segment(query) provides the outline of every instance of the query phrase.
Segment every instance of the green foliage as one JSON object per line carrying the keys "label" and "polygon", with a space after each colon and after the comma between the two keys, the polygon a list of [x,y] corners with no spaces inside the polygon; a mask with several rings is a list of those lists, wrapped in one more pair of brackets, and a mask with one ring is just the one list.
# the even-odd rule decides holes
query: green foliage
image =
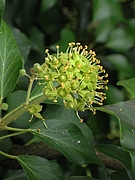
{"label": "green foliage", "polygon": [[[8,138],[6,139],[4,139],[0,140],[0,150],[8,153],[12,147],[12,141]],[[1,137],[6,135],[9,133],[6,131],[0,131],[0,135]],[[0,159],[4,159],[3,158],[5,159],[5,157],[0,155]]]}
{"label": "green foliage", "polygon": [[[50,162],[47,160],[43,158],[35,156],[27,156],[21,155],[16,158],[19,163],[20,163],[26,174],[28,178],[28,180],[32,180],[30,179],[37,180],[39,179],[44,180],[52,180],[50,179],[59,180],[63,180],[64,178],[64,176],[61,169],[58,164],[54,162]],[[33,163],[34,165],[36,161],[36,165],[33,166]]]}
{"label": "green foliage", "polygon": [[[82,134],[79,128],[72,123],[65,122],[61,120],[56,119],[52,119],[48,121],[46,121],[47,125],[50,128],[46,129],[45,128],[41,122],[38,122],[31,127],[30,129],[31,133],[38,137],[39,138],[45,143],[50,146],[56,149],[62,153],[69,161],[75,164],[80,164],[89,163],[87,162],[95,163],[102,166],[102,164],[96,155],[90,142],[86,140],[84,136]],[[37,132],[37,129],[39,129],[39,132]],[[67,150],[68,148],[68,152]]]}
{"label": "green foliage", "polygon": [[[0,70],[0,80],[1,78],[0,87],[0,100],[2,103],[3,98],[7,97],[12,91],[14,88],[18,79],[19,73],[19,71],[22,66],[22,61],[20,53],[17,45],[13,37],[13,36],[8,27],[4,22],[2,22],[0,32],[0,47],[1,51],[0,58],[0,65],[1,63]],[[10,83],[11,82],[13,83]]]}
{"label": "green foliage", "polygon": [[[135,19],[134,15],[135,7],[135,1],[102,0],[87,0],[83,1],[69,0],[41,0],[25,1],[0,0],[0,106],[0,179],[5,180],[21,180],[25,179],[32,180],[98,180],[131,180],[135,179],[135,92],[135,65],[134,61],[135,51],[134,38],[135,40]],[[88,49],[94,50],[109,76],[109,88],[106,94],[107,98],[103,107],[94,107],[97,111],[97,115],[93,115],[90,111],[76,112],[72,109],[74,105],[73,101],[69,101],[67,105],[70,109],[65,108],[62,98],[66,96],[67,92],[59,87],[58,93],[60,97],[55,94],[51,95],[57,97],[57,101],[52,98],[48,99],[44,94],[43,88],[47,94],[54,90],[59,85],[51,82],[56,78],[60,85],[70,80],[68,76],[64,74],[58,75],[59,70],[55,65],[59,66],[62,64],[62,72],[68,73],[64,68],[64,59],[69,62],[69,57],[73,65],[77,67],[74,81],[70,86],[70,83],[66,84],[66,91],[75,90],[79,87],[83,98],[89,100],[91,94],[89,93],[94,86],[89,86],[87,94],[82,91],[88,86],[89,82],[86,77],[82,79],[81,83],[76,83],[81,76],[89,67],[89,63],[78,71],[81,62],[80,56],[68,57],[62,54],[60,59],[63,63],[58,64],[55,58],[50,64],[49,60],[46,71],[43,65],[39,75],[39,68],[41,64],[45,65],[44,60],[44,49],[51,49],[47,57],[51,59],[58,56],[59,52],[67,50],[68,42],[76,42],[80,41],[83,46],[88,45]],[[17,161],[22,168],[14,170],[15,166],[10,167],[10,163],[3,165],[9,158]],[[50,150],[38,152],[38,142],[45,144]],[[54,150],[60,151],[60,158],[52,156]],[[45,84],[49,77],[49,89],[48,93]],[[19,152],[12,152],[16,146],[20,147]],[[68,67],[69,73],[73,74],[73,67]],[[70,93],[78,100],[77,93]],[[56,54],[55,48],[58,43],[59,47]],[[94,79],[97,72],[92,70]],[[51,73],[46,77],[47,69]],[[81,100],[80,104],[84,109],[84,104]],[[38,76],[35,76],[34,71],[38,72]],[[109,165],[104,161],[109,159]],[[54,69],[50,71],[52,65]],[[25,151],[30,148],[31,151]],[[76,57],[78,59],[75,64]],[[98,69],[102,70],[102,66]],[[33,143],[35,145],[32,150]],[[90,78],[91,82],[94,80]]]}
{"label": "green foliage", "polygon": [[120,85],[126,88],[126,90],[130,93],[132,98],[135,98],[135,90],[134,92],[135,86],[135,78],[130,78],[132,79],[126,79],[118,82],[117,85]]}
{"label": "green foliage", "polygon": [[119,146],[114,145],[110,145],[104,144],[106,145],[100,144],[98,145],[96,145],[95,148],[99,151],[106,155],[107,156],[111,157],[112,158],[117,159],[117,161],[118,161],[123,164],[123,165],[127,170],[128,174],[129,172],[129,177],[131,177],[131,179],[135,176],[132,173],[132,169],[131,158],[129,152],[127,151],[123,148]]}

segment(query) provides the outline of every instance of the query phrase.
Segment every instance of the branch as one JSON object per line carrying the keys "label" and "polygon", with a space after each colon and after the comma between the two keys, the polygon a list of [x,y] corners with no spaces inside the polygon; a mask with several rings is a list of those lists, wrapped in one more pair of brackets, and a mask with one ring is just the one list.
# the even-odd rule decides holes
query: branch
{"label": "branch", "polygon": [[[37,142],[39,143],[34,143],[27,146],[17,145],[13,145],[13,147],[10,152],[10,154],[15,155],[31,155],[40,156],[49,160],[65,158],[61,153],[54,149],[48,146],[42,142]],[[103,162],[106,167],[113,169],[120,170],[124,168],[122,164],[117,161],[116,160],[106,156],[103,154],[97,151],[96,152],[96,153]],[[8,159],[0,161],[0,165],[6,168],[15,169],[20,169],[21,167],[17,161],[12,159]]]}

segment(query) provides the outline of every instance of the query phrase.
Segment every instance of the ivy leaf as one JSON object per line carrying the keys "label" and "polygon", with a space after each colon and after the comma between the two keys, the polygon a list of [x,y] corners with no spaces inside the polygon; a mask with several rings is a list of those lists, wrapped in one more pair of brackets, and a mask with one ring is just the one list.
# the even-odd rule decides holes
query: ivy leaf
{"label": "ivy leaf", "polygon": [[[122,53],[128,50],[133,46],[134,40],[133,40],[134,38],[131,33],[131,32],[128,31],[128,29],[124,29],[119,27],[120,28],[114,29],[113,29],[106,45],[106,47],[116,51],[117,52],[122,52]],[[128,28],[130,28],[129,26]],[[118,40],[119,38],[119,42]],[[126,47],[125,45],[126,43]]]}
{"label": "ivy leaf", "polygon": [[117,19],[112,16],[111,17],[107,18],[109,17],[106,18],[102,21],[98,22],[98,25],[95,30],[96,38],[97,41],[101,43],[103,43],[107,42],[110,35],[111,31],[115,26],[116,22],[117,24]]}
{"label": "ivy leaf", "polygon": [[54,117],[60,120],[61,120],[61,122],[65,121],[66,123],[68,119],[68,123],[69,122],[73,123],[78,126],[82,133],[89,142],[93,143],[94,141],[93,133],[92,132],[88,126],[84,123],[80,123],[80,122],[74,110],[72,109],[68,109],[63,106],[55,105],[48,105],[46,109],[43,113],[43,117],[47,120],[52,119],[54,119]]}
{"label": "ivy leaf", "polygon": [[[123,18],[123,15],[121,7],[118,1],[110,0],[112,1],[102,0],[103,1],[99,0],[95,0],[97,1],[93,1],[93,21],[96,22],[101,22],[99,21],[104,20],[109,17],[110,18],[112,16],[118,19],[116,20],[120,20],[119,19]],[[106,13],[103,13],[104,12]]]}
{"label": "ivy leaf", "polygon": [[94,146],[97,150],[101,152],[107,156],[108,156],[119,161],[120,162],[121,162],[128,171],[132,171],[131,158],[129,152],[125,150],[125,149],[119,146],[106,144],[98,144]]}
{"label": "ivy leaf", "polygon": [[41,157],[36,156],[20,155],[16,157],[17,160],[20,164],[25,172],[27,176],[28,180],[63,180],[64,178],[63,172],[62,171],[60,167],[57,163],[53,162],[51,162]]}
{"label": "ivy leaf", "polygon": [[[67,48],[67,44],[70,42],[75,42],[76,40],[75,35],[71,29],[72,28],[66,27],[62,29],[60,33],[60,40],[56,43],[61,47],[61,51],[65,51]],[[54,46],[55,45],[51,46],[51,49],[54,50],[56,49],[56,45]]]}
{"label": "ivy leaf", "polygon": [[30,41],[25,34],[20,31],[20,30],[16,28],[13,28],[11,29],[17,43],[21,54],[23,58],[24,62],[26,62],[31,48],[31,42]]}
{"label": "ivy leaf", "polygon": [[135,148],[134,143],[135,145],[135,99],[127,101],[123,102],[120,102],[112,105],[108,105],[97,109],[110,114],[116,116],[119,121],[120,127],[120,140],[122,147],[129,151],[131,157],[132,167],[133,173],[135,173]]}
{"label": "ivy leaf", "polygon": [[[0,151],[2,151],[6,153],[9,153],[10,149],[11,151],[12,145],[12,140],[11,142],[10,138],[7,138],[0,140]],[[8,132],[4,130],[5,131],[0,131],[0,137],[7,135],[8,135]],[[6,159],[5,158],[5,157],[1,155],[0,156],[0,160]]]}
{"label": "ivy leaf", "polygon": [[18,47],[10,30],[6,24],[2,21],[0,33],[0,70],[0,101],[2,101],[2,99],[6,97],[11,93],[15,86],[17,82],[19,75],[19,70],[21,69],[22,65],[22,60]]}
{"label": "ivy leaf", "polygon": [[[103,166],[102,162],[100,160],[95,153],[92,145],[85,137],[82,133],[80,129],[74,124],[70,122],[62,121],[58,119],[50,119],[45,121],[48,127],[47,130],[41,121],[40,121],[31,126],[31,133],[36,136],[40,139],[46,144],[61,152],[69,161],[75,164],[93,163]],[[38,128],[38,132],[37,130]]]}
{"label": "ivy leaf", "polygon": [[134,69],[128,61],[128,60],[124,55],[118,54],[112,54],[107,56],[107,61],[109,61],[114,67],[118,72],[119,70],[119,72],[127,77],[131,77],[134,73]]}
{"label": "ivy leaf", "polygon": [[118,82],[117,85],[120,85],[126,88],[126,89],[132,96],[132,98],[135,98],[135,78],[133,78],[124,80]]}

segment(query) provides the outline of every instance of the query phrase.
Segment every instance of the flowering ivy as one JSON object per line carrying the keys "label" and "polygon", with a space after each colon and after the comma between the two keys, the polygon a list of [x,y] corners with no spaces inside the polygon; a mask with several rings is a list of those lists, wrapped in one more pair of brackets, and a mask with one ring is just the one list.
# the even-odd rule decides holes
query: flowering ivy
{"label": "flowering ivy", "polygon": [[95,52],[91,50],[89,52],[86,45],[83,47],[80,43],[76,43],[73,42],[68,45],[66,52],[59,52],[59,46],[56,46],[57,51],[57,55],[50,55],[48,49],[45,51],[47,55],[45,62],[41,65],[37,63],[33,66],[32,72],[35,76],[39,83],[40,84],[45,84],[45,85],[42,91],[47,98],[56,102],[58,97],[62,98],[64,104],[66,108],[71,108],[77,111],[84,111],[88,109],[93,111],[94,115],[96,111],[93,106],[93,104],[103,105],[103,102],[106,98],[106,93],[102,92],[105,88],[106,91],[109,88],[105,85],[109,82],[105,79],[109,76],[108,75],[100,64],[100,60],[97,59]]}

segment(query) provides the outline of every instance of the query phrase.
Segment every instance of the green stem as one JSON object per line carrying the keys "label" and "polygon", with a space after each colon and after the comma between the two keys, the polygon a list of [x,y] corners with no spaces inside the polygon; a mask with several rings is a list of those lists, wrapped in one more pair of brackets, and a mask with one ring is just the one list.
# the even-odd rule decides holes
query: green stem
{"label": "green stem", "polygon": [[30,78],[30,82],[28,88],[27,94],[25,102],[26,105],[29,104],[30,95],[33,84],[34,80],[34,78]]}
{"label": "green stem", "polygon": [[6,126],[4,129],[6,130],[20,132],[24,132],[25,133],[30,132],[30,129],[23,129],[17,128]]}
{"label": "green stem", "polygon": [[16,159],[16,156],[10,155],[1,151],[0,150],[0,154],[8,158],[15,159]]}
{"label": "green stem", "polygon": [[0,122],[0,127],[1,131],[3,128],[4,130],[6,126],[10,123],[15,120],[23,114],[28,111],[28,108],[32,105],[37,103],[38,104],[39,104],[45,101],[46,99],[45,95],[41,95],[41,96],[36,98],[27,105],[24,103],[20,105],[20,106],[16,108],[12,111],[5,115]]}
{"label": "green stem", "polygon": [[27,132],[16,132],[18,133],[14,133],[10,134],[0,137],[0,140],[11,137],[15,136],[26,133]]}

